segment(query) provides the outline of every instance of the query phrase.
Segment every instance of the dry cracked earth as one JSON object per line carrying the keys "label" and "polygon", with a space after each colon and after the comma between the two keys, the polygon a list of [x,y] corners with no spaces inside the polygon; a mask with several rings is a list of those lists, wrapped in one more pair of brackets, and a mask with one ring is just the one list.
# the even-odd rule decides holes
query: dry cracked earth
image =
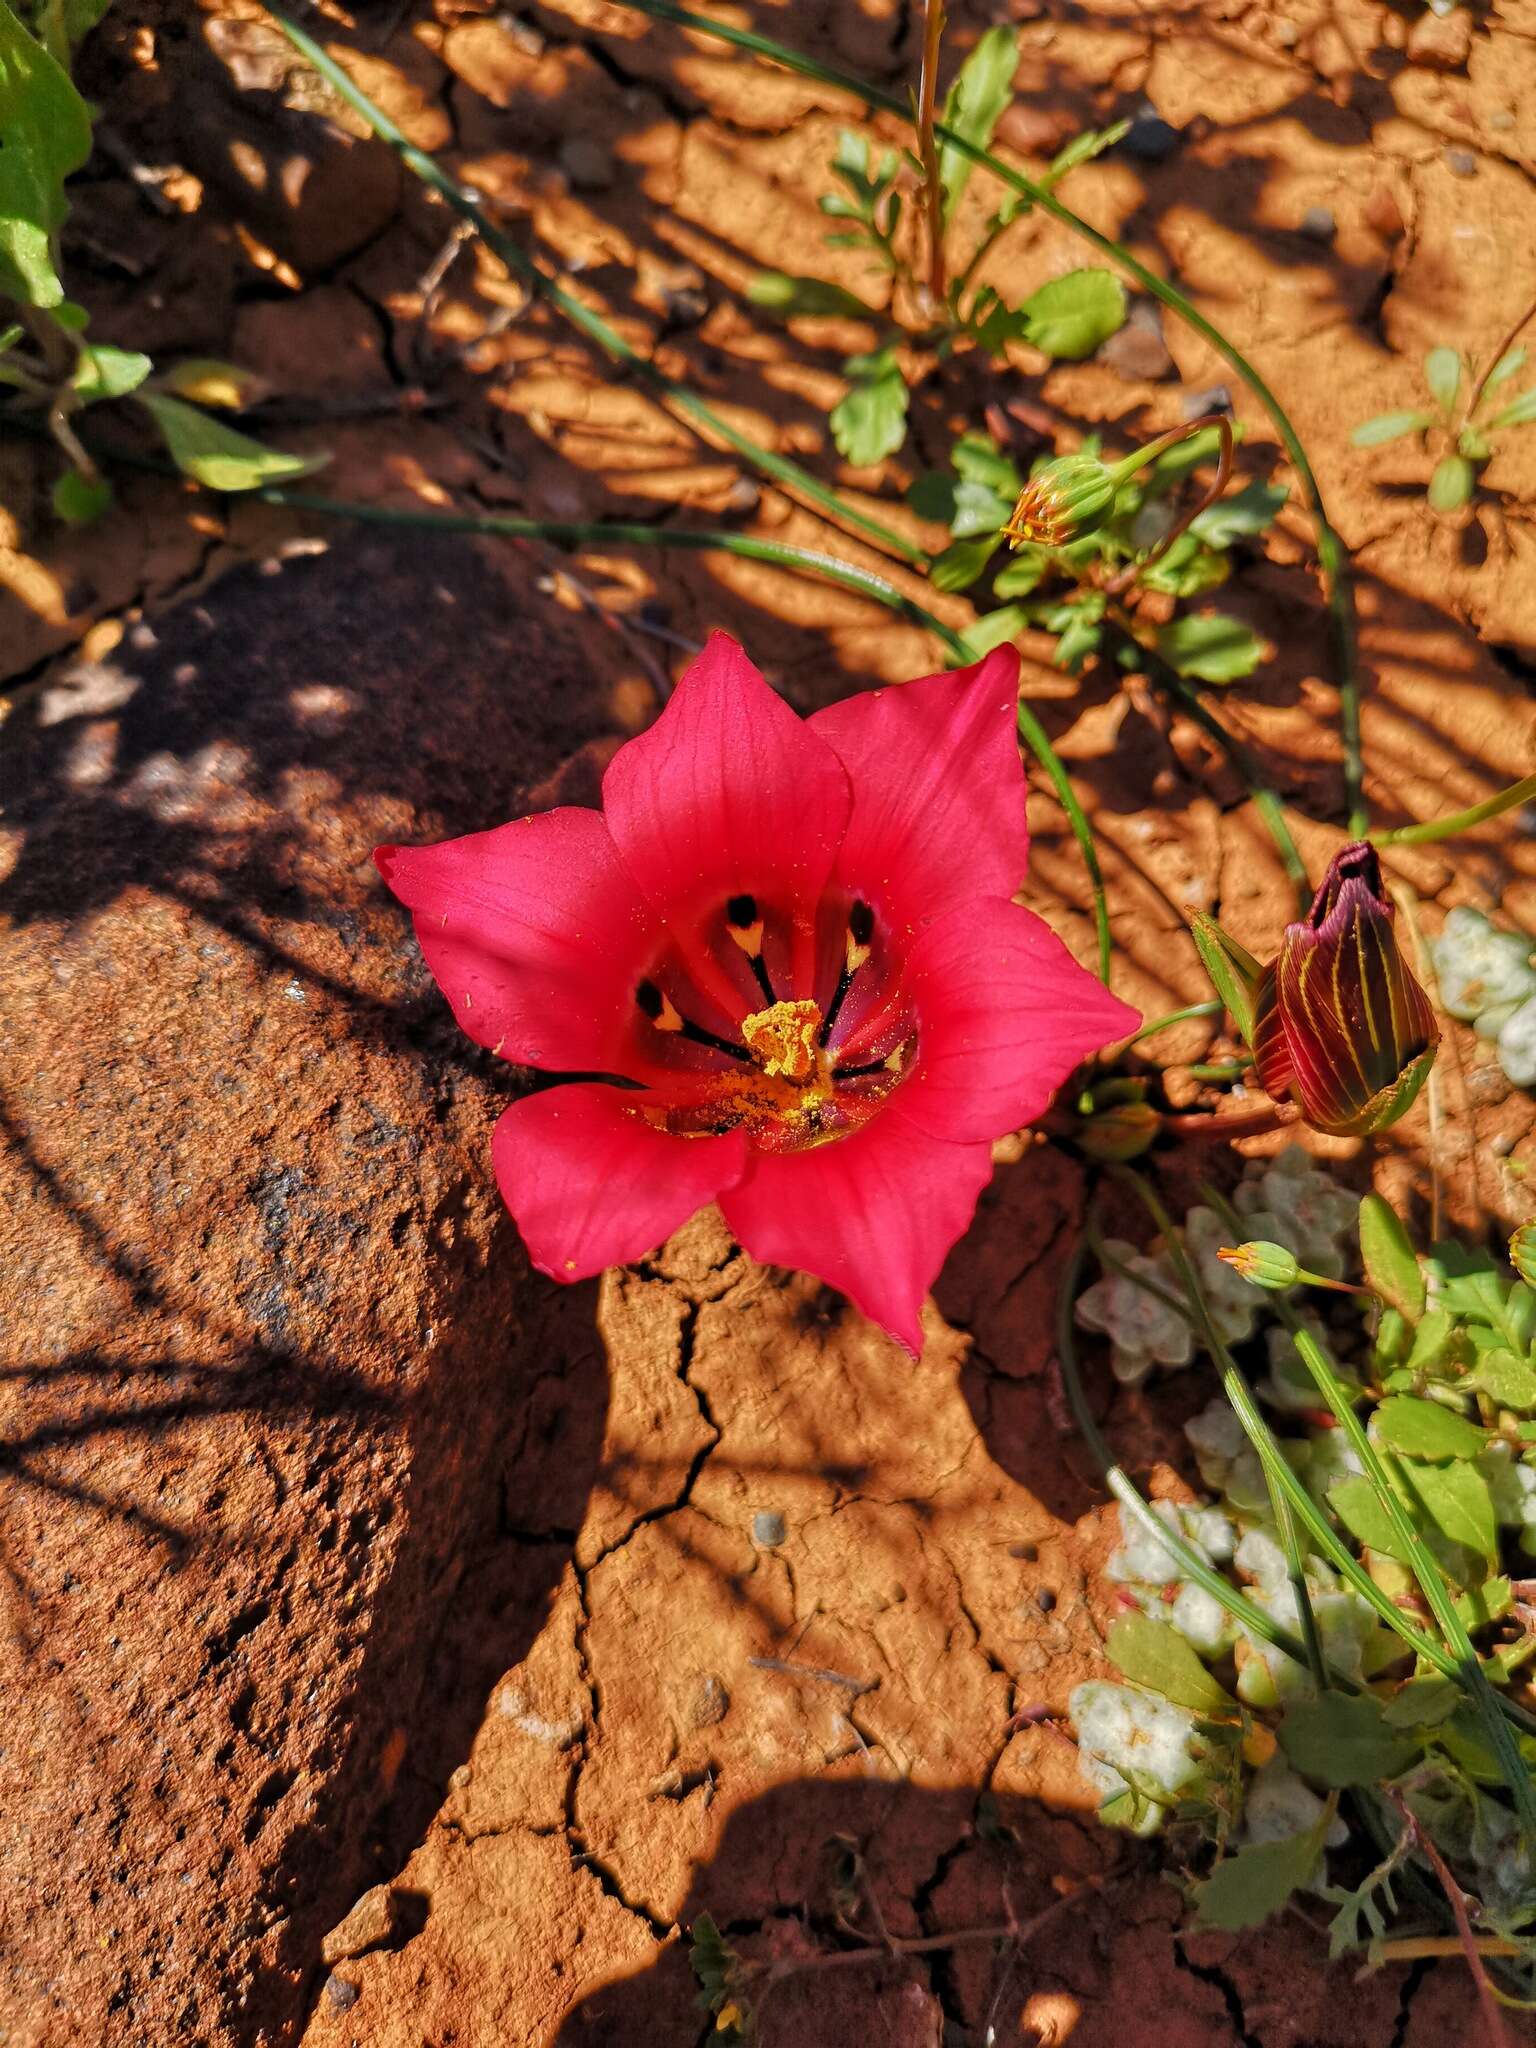
{"label": "dry cracked earth", "polygon": [[[1083,1167],[1043,1140],[1015,1140],[939,1285],[915,1367],[814,1282],[752,1265],[707,1213],[639,1268],[563,1293],[530,1275],[488,1175],[488,1129],[519,1077],[458,1039],[366,857],[375,842],[472,830],[549,801],[591,801],[606,751],[640,726],[710,625],[731,629],[800,708],[933,667],[931,642],[860,599],[738,559],[440,538],[186,492],[125,468],[117,513],[83,534],[49,520],[45,452],[0,440],[0,930],[0,1589],[8,1712],[0,1748],[0,2037],[9,2047],[664,2048],[701,2040],[682,1931],[707,1911],[746,1955],[789,1964],[760,2015],[762,2042],[1177,2048],[1421,2048],[1470,2038],[1474,2004],[1458,1964],[1328,1968],[1318,1933],[1294,1918],[1244,1941],[1187,1933],[1154,1857],[1098,1830],[1056,1714],[1101,1657],[1111,1519],[1052,1365],[1053,1292],[1092,1193]],[[1358,574],[1369,794],[1384,821],[1462,808],[1530,769],[1536,720],[1536,435],[1509,437],[1464,517],[1427,518],[1414,444],[1358,454],[1348,429],[1416,398],[1427,344],[1486,350],[1536,294],[1536,12],[1516,0],[1436,18],[1361,0],[1021,0],[1016,98],[1000,137],[1026,163],[1149,100],[1180,135],[1163,162],[1111,155],[1073,174],[1071,204],[1175,280],[1255,361],[1299,426]],[[75,188],[65,256],[100,337],[156,353],[233,356],[263,377],[262,433],[331,454],[325,492],[378,505],[724,524],[837,552],[932,594],[714,449],[537,304],[313,84],[256,6],[121,0],[83,53],[100,146]],[[847,101],[598,0],[369,5],[311,24],[420,146],[440,153],[542,262],[733,423],[932,543],[898,492],[982,419],[1027,459],[1056,428],[1146,439],[1224,382],[1245,425],[1244,474],[1284,474],[1271,431],[1208,345],[1168,321],[1128,359],[915,363],[914,444],[879,471],[839,471],[825,425],[857,323],[765,327],[743,290],[757,268],[807,269],[869,289],[814,207]],[[1137,678],[1054,670],[1027,642],[1024,683],[1093,816],[1111,893],[1120,991],[1152,1012],[1202,993],[1183,920],[1206,907],[1262,952],[1288,911],[1286,883],[1251,803],[1199,731]],[[1294,504],[1222,598],[1273,642],[1273,660],[1219,706],[1302,812],[1340,816],[1336,704],[1305,519]],[[1452,1038],[1436,1098],[1353,1170],[1462,1222],[1521,1216],[1536,1113],[1470,1035]],[[1391,863],[1424,932],[1460,901],[1536,926],[1536,846],[1500,825]],[[906,6],[751,2],[739,17],[891,85],[913,68]],[[1118,1395],[1096,1360],[1091,1383],[1121,1457],[1159,1494],[1181,1489],[1178,1422],[1206,1397],[1194,1374]],[[1086,958],[1092,933],[1075,848],[1048,790],[1033,788],[1031,900]],[[1000,243],[992,276],[1010,299],[1081,260],[1062,228],[1030,219]],[[1027,1944],[968,1939],[827,1967],[840,1924],[913,1942],[1027,1921],[1055,1909]],[[1167,1034],[1168,1058],[1202,1059],[1211,1024]],[[956,48],[1004,10],[956,4]],[[1297,825],[1313,863],[1340,842],[1335,825]]]}

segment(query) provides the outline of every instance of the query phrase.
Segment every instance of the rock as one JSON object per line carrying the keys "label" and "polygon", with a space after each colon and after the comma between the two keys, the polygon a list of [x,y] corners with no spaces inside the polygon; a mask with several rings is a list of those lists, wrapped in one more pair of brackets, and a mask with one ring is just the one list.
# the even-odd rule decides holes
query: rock
{"label": "rock", "polygon": [[1408,57],[1412,63],[1447,71],[1464,69],[1471,52],[1473,29],[1470,8],[1459,6],[1449,13],[1439,13],[1426,9],[1409,29],[1406,46]]}
{"label": "rock", "polygon": [[613,156],[606,144],[591,138],[571,135],[559,144],[558,158],[573,187],[579,190],[601,191],[609,189],[614,183],[615,169]]}
{"label": "rock", "polygon": [[497,1679],[531,1641],[569,1547],[510,1543],[502,1531],[573,1528],[593,1473],[605,1385],[589,1290],[532,1283],[488,1171],[488,1135],[512,1076],[460,1038],[368,856],[375,842],[484,828],[517,813],[521,790],[608,722],[598,685],[612,642],[502,575],[509,551],[412,534],[343,539],[326,551],[235,572],[73,674],[59,669],[11,703],[1,775],[0,1036],[13,1048],[0,1120],[0,1396],[10,1617],[0,1654],[6,1709],[0,1788],[10,1918],[0,1968],[0,2028],[34,2043],[280,2048],[297,2038],[324,1935],[418,1836]]}
{"label": "rock", "polygon": [[772,1548],[782,1545],[786,1539],[786,1524],[783,1515],[773,1511],[760,1511],[754,1515],[752,1523],[752,1541],[761,1547]]}
{"label": "rock", "polygon": [[1457,177],[1470,178],[1476,175],[1478,167],[1477,158],[1471,150],[1456,146],[1447,146],[1443,152],[1443,159],[1448,169]]}
{"label": "rock", "polygon": [[1160,310],[1155,300],[1139,297],[1132,300],[1125,324],[1102,344],[1096,358],[1127,380],[1158,381],[1174,372],[1174,364],[1163,338]]}
{"label": "rock", "polygon": [[1312,206],[1305,210],[1298,225],[1298,231],[1303,237],[1323,245],[1331,244],[1337,236],[1337,222],[1331,209],[1321,206]]}
{"label": "rock", "polygon": [[326,1983],[325,1990],[329,2003],[334,2010],[344,2013],[356,2005],[360,1996],[360,1988],[356,1983],[332,1972]]}
{"label": "rock", "polygon": [[1187,422],[1215,413],[1232,414],[1233,403],[1230,391],[1225,385],[1219,385],[1188,394],[1180,402],[1180,418]]}
{"label": "rock", "polygon": [[1176,152],[1181,143],[1181,131],[1163,119],[1149,103],[1143,103],[1132,118],[1130,126],[1118,149],[1138,162],[1153,164],[1164,162]]}
{"label": "rock", "polygon": [[395,1932],[397,1921],[395,1896],[387,1885],[377,1885],[365,1892],[338,1926],[326,1935],[321,1945],[321,1960],[331,1965],[385,1945]]}

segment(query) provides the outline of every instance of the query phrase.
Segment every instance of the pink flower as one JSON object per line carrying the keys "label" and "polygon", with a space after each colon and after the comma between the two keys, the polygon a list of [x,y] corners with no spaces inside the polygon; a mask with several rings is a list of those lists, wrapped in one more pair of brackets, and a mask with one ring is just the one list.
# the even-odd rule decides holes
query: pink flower
{"label": "pink flower", "polygon": [[571,806],[430,847],[378,849],[378,867],[413,915],[422,952],[466,1033],[510,1059],[557,1072],[615,1076],[552,1087],[511,1104],[496,1127],[492,1158],[502,1192],[539,1270],[568,1282],[644,1255],[702,1205],[717,1200],[738,1241],[759,1260],[806,1270],[838,1288],[914,1354],[921,1348],[920,1305],[990,1175],[990,1141],[1036,1118],[1081,1059],[1136,1027],[1138,1016],[1081,969],[1040,918],[1010,902],[1028,860],[1023,777],[1015,738],[1016,654],[1002,649],[974,667],[847,699],[803,722],[769,687],[734,640],[715,633],[651,729],[619,750],[604,776],[602,813]]}

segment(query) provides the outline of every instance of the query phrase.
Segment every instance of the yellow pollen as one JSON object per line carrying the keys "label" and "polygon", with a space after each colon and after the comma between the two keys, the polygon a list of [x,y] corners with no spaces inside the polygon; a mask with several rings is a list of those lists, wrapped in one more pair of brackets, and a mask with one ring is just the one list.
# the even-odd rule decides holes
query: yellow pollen
{"label": "yellow pollen", "polygon": [[764,1074],[797,1083],[807,1082],[818,1070],[817,1036],[823,1020],[819,1007],[810,1000],[780,1001],[745,1018],[740,1028],[743,1041]]}

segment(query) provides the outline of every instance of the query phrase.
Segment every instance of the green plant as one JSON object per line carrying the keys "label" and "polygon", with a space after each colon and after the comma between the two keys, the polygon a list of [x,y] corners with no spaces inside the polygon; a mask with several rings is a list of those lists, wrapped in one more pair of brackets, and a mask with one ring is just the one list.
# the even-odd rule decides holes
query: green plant
{"label": "green plant", "polygon": [[[932,94],[941,8],[931,8],[920,104],[918,149],[873,155],[866,135],[844,130],[829,167],[840,188],[821,195],[820,210],[843,225],[826,237],[829,247],[863,250],[892,281],[892,311],[888,315],[850,291],[814,277],[762,272],[748,288],[753,302],[783,317],[855,317],[876,326],[881,338],[873,350],[847,357],[842,367],[851,387],[829,416],[834,442],[843,457],[860,466],[875,464],[900,448],[905,438],[911,386],[925,356],[941,364],[962,346],[977,346],[1000,358],[1012,340],[1026,343],[1054,359],[1086,357],[1125,322],[1126,292],[1110,271],[1088,267],[1049,281],[1013,309],[979,275],[1001,234],[1031,211],[1033,201],[1008,192],[983,222],[958,268],[949,261],[960,206],[974,163],[950,143],[936,143]],[[1017,59],[1016,30],[999,26],[986,31],[957,75],[943,104],[942,125],[984,150],[1009,102]],[[1040,181],[1045,190],[1120,139],[1128,123],[1079,135],[1058,154]],[[923,205],[909,210],[907,189],[915,178]],[[920,276],[924,231],[930,263]]]}
{"label": "green plant", "polygon": [[112,500],[111,486],[76,430],[80,414],[92,408],[128,400],[148,417],[178,470],[217,491],[246,490],[313,470],[319,460],[274,451],[211,416],[205,406],[240,406],[251,381],[232,365],[193,361],[157,373],[149,355],[89,339],[87,310],[66,295],[58,244],[68,210],[66,179],[85,165],[92,148],[91,112],[68,72],[73,46],[105,13],[110,0],[37,0],[30,28],[0,0],[0,297],[14,303],[18,317],[0,331],[0,386],[15,392],[15,408],[41,416],[68,465],[53,484],[52,505],[59,519],[82,524],[101,516]]}
{"label": "green plant", "polygon": [[1356,448],[1376,447],[1411,434],[1421,435],[1423,447],[1437,458],[1427,489],[1427,501],[1438,513],[1458,510],[1472,499],[1482,467],[1493,457],[1499,437],[1510,428],[1536,421],[1536,389],[1527,389],[1490,412],[1486,409],[1494,393],[1526,365],[1527,349],[1504,345],[1479,377],[1472,361],[1450,346],[1436,345],[1424,358],[1424,377],[1433,408],[1400,411],[1377,416],[1357,426],[1350,438]]}

